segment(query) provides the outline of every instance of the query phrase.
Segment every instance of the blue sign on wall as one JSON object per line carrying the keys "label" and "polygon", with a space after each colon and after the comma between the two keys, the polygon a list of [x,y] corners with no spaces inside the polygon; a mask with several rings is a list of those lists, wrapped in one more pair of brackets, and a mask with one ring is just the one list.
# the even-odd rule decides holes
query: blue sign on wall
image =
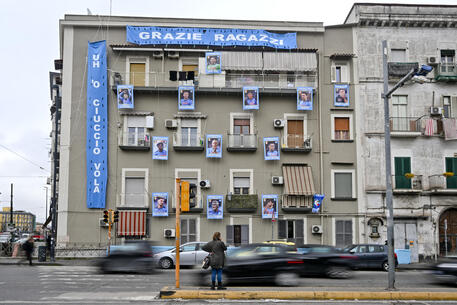
{"label": "blue sign on wall", "polygon": [[108,121],[107,116],[107,76],[106,53],[106,41],[97,41],[99,42],[88,43],[88,63],[87,86],[87,130],[86,134],[87,138],[86,149],[87,181],[87,208],[105,208],[107,177],[107,151],[108,147],[107,136],[107,125]]}
{"label": "blue sign on wall", "polygon": [[176,28],[154,27],[149,27],[127,26],[126,30],[127,34],[127,41],[138,45],[153,44],[168,44],[191,45],[237,46],[262,46],[280,49],[293,49],[297,48],[296,33],[277,34],[262,30],[232,29],[191,28]]}

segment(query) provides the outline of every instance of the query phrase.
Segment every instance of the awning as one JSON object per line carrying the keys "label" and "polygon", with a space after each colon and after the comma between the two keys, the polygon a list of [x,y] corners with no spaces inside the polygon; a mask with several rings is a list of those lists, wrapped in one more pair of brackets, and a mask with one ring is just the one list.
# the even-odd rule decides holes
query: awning
{"label": "awning", "polygon": [[293,53],[271,52],[263,52],[264,61],[263,70],[282,71],[316,71],[317,67],[317,57],[316,53]]}
{"label": "awning", "polygon": [[314,195],[315,192],[311,167],[302,165],[283,165],[284,187],[284,195],[291,195],[310,196]]}
{"label": "awning", "polygon": [[146,233],[146,211],[128,210],[119,211],[119,221],[117,227],[117,236],[144,236]]}
{"label": "awning", "polygon": [[223,69],[226,70],[240,70],[244,71],[255,70],[262,70],[263,67],[262,52],[221,52]]}

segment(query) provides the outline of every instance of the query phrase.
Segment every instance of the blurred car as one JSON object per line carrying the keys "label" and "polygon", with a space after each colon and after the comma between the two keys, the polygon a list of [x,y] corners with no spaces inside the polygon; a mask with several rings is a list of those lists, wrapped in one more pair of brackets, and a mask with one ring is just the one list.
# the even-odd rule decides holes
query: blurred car
{"label": "blurred car", "polygon": [[[208,252],[202,250],[202,248],[207,242],[190,242],[184,244],[180,246],[180,266],[188,266],[201,265],[203,260],[208,254]],[[176,263],[176,248],[172,248],[172,249],[165,251],[160,252],[154,255],[153,259],[155,264],[156,265],[163,269],[169,269],[174,267]]]}
{"label": "blurred car", "polygon": [[118,272],[152,273],[155,269],[155,267],[152,255],[151,244],[149,241],[137,241],[133,242],[128,242],[124,245],[113,248],[107,256],[98,261],[98,265],[101,271],[105,273]]}
{"label": "blurred car", "polygon": [[284,239],[281,239],[277,240],[269,240],[263,243],[272,244],[276,244],[288,246],[292,247],[296,247],[296,244],[293,242],[287,241],[286,239],[282,240]]}
{"label": "blurred car", "polygon": [[314,275],[321,276],[325,276],[331,278],[338,278],[342,279],[349,278],[352,274],[352,270],[357,263],[358,257],[353,255],[349,255],[331,246],[316,244],[309,244],[305,245],[301,245],[296,248],[298,252],[304,255],[304,262],[302,272],[302,276],[310,276]]}
{"label": "blurred car", "polygon": [[[258,244],[251,244],[239,247],[239,248],[232,250],[230,254],[226,256],[226,262],[223,271],[223,282],[228,283],[242,282],[257,283],[272,282],[281,286],[292,286],[297,285],[303,263],[302,256],[295,251],[291,251],[290,247],[277,244],[269,244],[262,243]],[[198,273],[200,285],[210,285],[211,270],[206,270]]]}
{"label": "blurred car", "polygon": [[[351,245],[343,249],[345,253],[356,256],[358,259],[354,263],[353,267],[357,269],[381,269],[387,272],[389,268],[388,259],[388,246],[384,245],[372,244],[358,244],[356,245]],[[398,266],[398,262],[396,253],[395,256],[395,267]]]}
{"label": "blurred car", "polygon": [[446,284],[450,284],[457,285],[457,256],[445,256],[447,257],[440,258],[438,262],[431,267],[431,273],[435,281]]}

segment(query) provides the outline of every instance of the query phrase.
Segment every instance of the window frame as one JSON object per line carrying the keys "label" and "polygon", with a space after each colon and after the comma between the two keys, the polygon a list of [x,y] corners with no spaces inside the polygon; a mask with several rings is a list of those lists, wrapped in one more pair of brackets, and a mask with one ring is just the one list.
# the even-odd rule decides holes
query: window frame
{"label": "window frame", "polygon": [[[184,230],[181,230],[181,240],[180,239],[181,245],[182,245],[189,242],[195,242],[199,241],[199,218],[181,218],[180,225],[181,225],[181,229],[183,228],[183,222],[185,222],[187,223],[186,228],[187,226],[187,233],[183,233],[182,231]],[[194,220],[195,224],[195,234],[191,234],[188,232],[190,232],[189,228],[190,220]],[[189,236],[192,236],[190,235],[195,235],[195,240],[191,241],[190,239],[189,241]],[[183,238],[186,237],[187,241],[183,241]]]}
{"label": "window frame", "polygon": [[129,83],[131,86],[130,81],[130,64],[135,63],[140,63],[138,64],[144,63],[145,65],[145,87],[149,86],[150,62],[148,61],[150,61],[148,56],[126,56],[126,70],[125,68],[126,74],[126,80],[123,82]]}
{"label": "window frame", "polygon": [[[342,200],[352,200],[357,199],[356,188],[356,184],[355,169],[332,169],[331,172],[331,199]],[[351,197],[347,198],[339,197],[335,197],[335,188],[336,190],[335,181],[335,174],[337,174],[338,173],[349,173],[353,176],[351,176],[352,180],[352,184]]]}
{"label": "window frame", "polygon": [[[131,208],[135,207],[136,208],[149,208],[149,196],[146,195],[149,193],[148,188],[149,168],[122,168],[121,175],[121,186],[120,203],[119,207]],[[145,193],[143,205],[134,206],[126,205],[126,178],[144,178],[144,193]]]}
{"label": "window frame", "polygon": [[337,235],[338,233],[336,229],[337,221],[351,221],[352,226],[352,233],[351,231],[352,239],[351,244],[356,244],[356,219],[354,218],[333,218],[332,223],[332,232],[333,244],[336,248],[337,244]]}
{"label": "window frame", "polygon": [[[233,194],[235,194],[234,185],[234,174],[237,173],[249,173],[249,179],[250,184],[249,189],[249,194],[243,194],[246,195],[251,195],[255,194],[254,189],[254,170],[252,169],[230,169],[230,180],[229,191]],[[246,176],[245,176],[243,177],[248,177]]]}
{"label": "window frame", "polygon": [[[346,83],[350,83],[350,67],[349,62],[345,61],[332,61],[331,68],[331,83],[341,83],[345,84]],[[338,67],[340,71],[340,78],[338,81],[337,73]]]}
{"label": "window frame", "polygon": [[[185,173],[196,173],[197,184],[197,190],[195,198],[196,202],[195,208],[203,208],[203,204],[201,198],[201,188],[199,184],[201,180],[201,169],[199,168],[175,168],[175,179],[179,178],[184,179],[191,179],[188,177],[182,177],[184,172]],[[176,183],[174,183],[174,189],[175,199],[176,197],[177,191],[176,187]],[[174,199],[171,206],[176,209],[176,204]],[[194,179],[196,178],[191,178]]]}
{"label": "window frame", "polygon": [[[180,144],[176,146],[191,147],[199,147],[201,146],[200,141],[202,140],[201,129],[201,118],[178,118],[178,128],[176,133],[177,135],[177,143]],[[197,128],[197,132],[196,137],[197,137],[197,141],[196,145],[183,145],[182,130],[184,128]],[[196,122],[196,127],[183,127],[182,125],[183,119],[188,120],[195,120]],[[188,144],[190,140],[191,139],[189,131],[188,132]]]}
{"label": "window frame", "polygon": [[[332,141],[343,142],[348,141],[352,141],[354,140],[353,115],[351,114],[331,114],[331,133],[332,131],[331,139]],[[349,120],[349,139],[336,139],[335,134],[335,118],[348,118]]]}

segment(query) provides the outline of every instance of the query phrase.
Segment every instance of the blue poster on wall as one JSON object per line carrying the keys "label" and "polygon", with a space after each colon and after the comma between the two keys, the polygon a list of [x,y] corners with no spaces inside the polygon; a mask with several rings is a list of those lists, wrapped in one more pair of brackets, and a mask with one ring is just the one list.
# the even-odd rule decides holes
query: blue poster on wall
{"label": "blue poster on wall", "polygon": [[181,110],[194,110],[195,108],[195,102],[194,87],[192,86],[180,86],[178,89],[178,109]]}
{"label": "blue poster on wall", "polygon": [[339,107],[344,106],[348,106],[350,105],[349,94],[349,85],[334,85],[334,106]]}
{"label": "blue poster on wall", "polygon": [[217,135],[213,134],[211,135],[206,135],[206,157],[209,158],[222,158],[222,135]]}
{"label": "blue poster on wall", "polygon": [[311,87],[301,87],[297,88],[297,110],[313,110],[313,88]]}
{"label": "blue poster on wall", "polygon": [[108,147],[107,136],[108,131],[107,126],[108,122],[107,111],[108,106],[107,101],[107,75],[106,52],[106,41],[97,41],[99,42],[88,43],[88,54],[87,58],[88,62],[87,83],[87,103],[86,116],[87,120],[86,137],[86,157],[87,189],[87,208],[105,208],[106,195],[107,173],[108,169],[107,164],[107,151]]}
{"label": "blue poster on wall", "polygon": [[183,45],[203,45],[226,46],[258,46],[269,47],[277,49],[293,49],[297,48],[297,44],[296,33],[286,33],[282,34],[272,33],[264,30],[256,29],[233,29],[199,28],[176,28],[135,26],[127,26],[126,31],[127,41],[139,45],[168,45],[172,44]]}
{"label": "blue poster on wall", "polygon": [[259,108],[259,91],[258,87],[243,87],[243,110],[251,110],[253,109],[258,110]]}
{"label": "blue poster on wall", "polygon": [[264,153],[264,159],[267,160],[280,160],[279,141],[279,137],[264,137],[263,139]]}
{"label": "blue poster on wall", "polygon": [[222,72],[221,52],[207,52],[206,54],[205,52],[206,64],[206,74],[221,74]]}
{"label": "blue poster on wall", "polygon": [[268,195],[262,195],[262,218],[273,218],[273,215],[277,220],[278,216],[278,195],[274,194],[270,194]]}
{"label": "blue poster on wall", "polygon": [[152,215],[155,216],[168,216],[168,193],[164,192],[165,193],[152,193],[152,200],[153,210]]}
{"label": "blue poster on wall", "polygon": [[153,151],[152,158],[156,160],[168,160],[168,137],[160,137],[154,136],[153,139]]}
{"label": "blue poster on wall", "polygon": [[121,109],[133,109],[134,107],[133,85],[118,85],[117,88],[117,92],[118,108]]}
{"label": "blue poster on wall", "polygon": [[221,195],[208,195],[207,198],[207,219],[223,219],[223,196]]}

